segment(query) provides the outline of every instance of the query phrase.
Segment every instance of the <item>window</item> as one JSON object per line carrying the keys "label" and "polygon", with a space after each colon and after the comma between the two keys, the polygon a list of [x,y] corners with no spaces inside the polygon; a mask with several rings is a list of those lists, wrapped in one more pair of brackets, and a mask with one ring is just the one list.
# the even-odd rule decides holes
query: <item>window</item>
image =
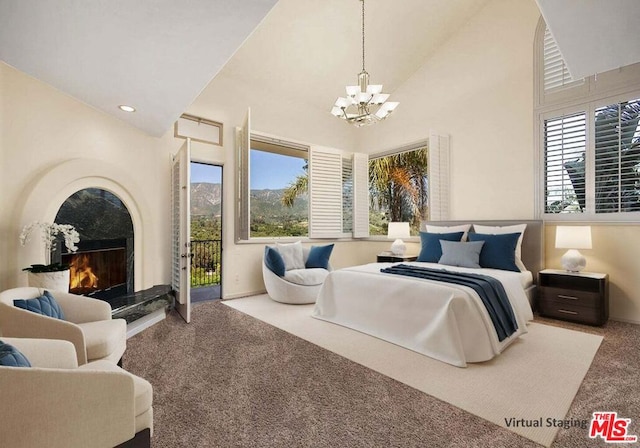
{"label": "window", "polygon": [[540,93],[536,111],[539,123],[541,172],[540,214],[547,220],[637,220],[640,215],[640,151],[640,63],[602,74],[594,75],[579,81],[572,80],[556,45],[541,18],[536,37],[537,83]]}
{"label": "window", "polygon": [[605,214],[636,212],[640,210],[640,98],[598,107],[592,106],[589,111],[544,119],[545,209],[546,214],[571,213]]}
{"label": "window", "polygon": [[253,135],[251,141],[249,156],[249,214],[250,218],[249,231],[249,238],[263,237],[308,236],[308,229],[309,213],[307,187],[308,171],[308,148],[290,143],[282,142],[275,142]]}
{"label": "window", "polygon": [[372,159],[369,163],[370,215],[370,235],[387,235],[388,222],[410,222],[411,235],[418,235],[422,221],[448,219],[449,163],[448,136],[432,134],[428,140],[411,145]]}
{"label": "window", "polygon": [[237,172],[236,195],[236,239],[245,241],[254,238],[297,237],[321,238],[368,237],[368,205],[367,164],[369,157],[365,154],[349,153],[335,149],[310,146],[254,134],[250,130],[250,112],[248,112],[242,127],[236,129],[236,162]]}
{"label": "window", "polygon": [[547,92],[556,89],[580,84],[584,81],[580,80],[574,81],[571,76],[558,47],[549,29],[545,25],[544,36],[543,71],[543,77],[544,91]]}

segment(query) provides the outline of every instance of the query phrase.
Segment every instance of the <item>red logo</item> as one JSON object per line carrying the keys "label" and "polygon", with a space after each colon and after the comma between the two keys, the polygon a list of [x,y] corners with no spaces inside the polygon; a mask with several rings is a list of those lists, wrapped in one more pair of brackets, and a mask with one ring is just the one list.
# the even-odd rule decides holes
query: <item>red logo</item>
{"label": "red logo", "polygon": [[637,442],[638,439],[636,435],[628,435],[627,432],[631,419],[618,417],[616,412],[594,412],[590,427],[589,437],[593,439],[600,437],[607,443],[620,443]]}

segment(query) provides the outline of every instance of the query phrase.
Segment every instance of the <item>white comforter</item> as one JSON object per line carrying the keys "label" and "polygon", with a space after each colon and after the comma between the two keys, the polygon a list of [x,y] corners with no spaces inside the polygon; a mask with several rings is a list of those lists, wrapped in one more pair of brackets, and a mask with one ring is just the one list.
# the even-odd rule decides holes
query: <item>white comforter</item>
{"label": "white comforter", "polygon": [[387,267],[392,263],[375,263],[332,271],[324,282],[313,313],[313,317],[331,322],[360,331],[456,366],[466,367],[467,362],[480,362],[488,360],[500,353],[519,336],[527,332],[526,323],[534,317],[521,282],[521,273],[487,269],[476,269],[460,268],[429,263],[412,262],[407,264],[455,271],[480,273],[491,276],[501,281],[510,300],[518,323],[518,330],[511,336],[500,342],[488,313],[477,293],[468,287],[380,272],[380,268]]}

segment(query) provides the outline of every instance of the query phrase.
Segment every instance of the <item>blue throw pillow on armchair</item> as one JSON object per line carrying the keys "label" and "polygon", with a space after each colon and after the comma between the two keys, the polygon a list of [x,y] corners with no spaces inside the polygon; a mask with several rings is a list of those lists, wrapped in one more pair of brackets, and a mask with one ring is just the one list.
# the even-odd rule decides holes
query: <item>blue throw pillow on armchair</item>
{"label": "blue throw pillow on armchair", "polygon": [[438,233],[420,232],[421,244],[421,249],[417,261],[422,262],[429,262],[438,263],[442,255],[442,249],[440,240],[451,241],[461,241],[464,232],[444,233]]}
{"label": "blue throw pillow on armchair", "polygon": [[308,258],[305,264],[305,268],[321,268],[328,269],[329,261],[330,256],[334,247],[334,244],[331,244],[323,246],[312,246],[310,250]]}
{"label": "blue throw pillow on armchair", "polygon": [[270,270],[280,277],[283,277],[285,274],[285,264],[283,259],[279,252],[274,248],[269,246],[265,246],[264,262],[268,269]]}
{"label": "blue throw pillow on armchair", "polygon": [[56,318],[61,320],[65,320],[64,314],[61,308],[49,291],[45,291],[43,295],[39,297],[31,299],[18,299],[14,300],[14,306],[46,316]]}
{"label": "blue throw pillow on armchair", "polygon": [[0,365],[4,366],[15,367],[31,367],[31,365],[27,358],[15,347],[0,340]]}

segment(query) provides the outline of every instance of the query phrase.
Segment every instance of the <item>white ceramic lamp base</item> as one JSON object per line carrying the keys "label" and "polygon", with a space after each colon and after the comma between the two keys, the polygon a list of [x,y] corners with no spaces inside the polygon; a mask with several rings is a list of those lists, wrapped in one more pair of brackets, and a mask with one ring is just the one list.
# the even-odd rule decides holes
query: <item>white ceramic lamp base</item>
{"label": "white ceramic lamp base", "polygon": [[392,243],[391,248],[391,252],[395,255],[404,255],[406,251],[406,245],[401,239],[397,239]]}
{"label": "white ceramic lamp base", "polygon": [[572,272],[580,272],[585,268],[586,264],[586,259],[579,251],[574,249],[570,249],[562,256],[561,261],[562,267],[566,270]]}

